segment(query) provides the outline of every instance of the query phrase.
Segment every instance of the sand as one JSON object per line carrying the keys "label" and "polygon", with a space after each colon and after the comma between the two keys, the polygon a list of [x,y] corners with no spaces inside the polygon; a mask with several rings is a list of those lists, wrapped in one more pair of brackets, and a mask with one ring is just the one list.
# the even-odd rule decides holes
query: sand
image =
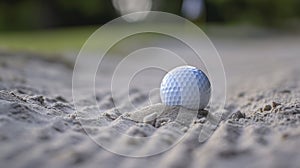
{"label": "sand", "polygon": [[[84,95],[84,87],[82,91],[82,109],[75,110],[72,97],[72,69],[68,63],[55,60],[43,59],[28,53],[0,52],[0,167],[65,167],[126,167],[130,168],[163,167],[192,167],[299,167],[300,163],[300,67],[300,38],[296,36],[273,37],[237,39],[212,39],[220,54],[224,64],[227,80],[227,98],[222,120],[216,127],[210,127],[213,131],[211,136],[200,143],[199,138],[202,128],[209,124],[207,111],[200,111],[192,112],[187,110],[183,112],[185,117],[179,117],[179,107],[166,107],[159,103],[159,95],[153,91],[153,101],[150,106],[148,96],[144,89],[132,87],[130,91],[133,103],[140,107],[134,110],[128,106],[125,93],[120,92],[119,97],[122,102],[121,110],[114,107],[109,89],[104,87],[106,82],[110,77],[109,73],[99,79],[96,90],[96,97],[100,110],[92,104],[92,95]],[[157,155],[141,158],[126,157],[110,152],[110,150],[133,156],[144,156],[169,148],[173,143],[177,143],[173,148]],[[113,65],[121,58],[115,57],[109,57],[104,68],[108,73],[111,69],[109,65]],[[148,83],[156,79],[155,75],[149,75],[144,82]],[[102,147],[93,141],[90,137],[104,143]],[[133,139],[125,135],[137,137]]]}

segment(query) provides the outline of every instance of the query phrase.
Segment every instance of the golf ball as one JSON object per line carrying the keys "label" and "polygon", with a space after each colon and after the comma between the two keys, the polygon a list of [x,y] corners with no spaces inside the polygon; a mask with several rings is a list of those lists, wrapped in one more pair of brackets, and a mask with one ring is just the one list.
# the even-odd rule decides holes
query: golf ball
{"label": "golf ball", "polygon": [[180,106],[184,107],[188,109],[197,110],[205,108],[209,102],[211,93],[211,86],[208,77],[200,70],[195,67],[189,66],[182,66],[174,69],[167,73],[164,77],[161,83],[160,92],[160,96],[162,101],[165,105],[172,106]]}

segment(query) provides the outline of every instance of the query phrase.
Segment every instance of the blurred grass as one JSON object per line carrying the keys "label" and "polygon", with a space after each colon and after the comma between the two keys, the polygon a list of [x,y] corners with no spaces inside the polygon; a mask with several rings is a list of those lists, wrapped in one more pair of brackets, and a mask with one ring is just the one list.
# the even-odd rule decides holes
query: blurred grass
{"label": "blurred grass", "polygon": [[[71,53],[78,53],[85,42],[92,33],[101,26],[85,26],[83,27],[64,28],[56,29],[45,30],[31,31],[14,31],[0,32],[0,51],[2,50],[12,52],[30,52],[38,54],[61,54],[70,52]],[[252,27],[248,25],[239,25],[223,26],[217,25],[208,24],[200,26],[203,31],[210,37],[229,38],[237,38],[264,37],[267,35],[278,35],[282,34],[282,31],[274,30],[258,28],[259,27]],[[97,48],[108,41],[107,40],[108,38],[119,33],[115,32],[126,31],[126,29],[131,29],[132,27],[117,26],[110,30],[111,32],[104,37],[100,37],[104,40],[97,41]],[[150,42],[157,42],[152,34],[144,36],[139,39],[138,44]],[[137,43],[129,44],[130,41],[121,46],[122,48],[114,48],[114,51],[120,54],[123,49],[127,49],[133,46],[129,45],[136,45]],[[151,25],[154,26],[159,26],[162,28],[166,28],[171,31],[173,25]],[[296,32],[292,31],[283,31],[284,32],[289,32],[293,34]],[[149,26],[148,24],[143,26]]]}
{"label": "blurred grass", "polygon": [[[61,54],[70,52],[73,53],[78,53],[85,42],[94,31],[95,31],[101,26],[84,26],[86,27],[81,27],[65,28],[45,30],[29,31],[14,31],[0,32],[0,50],[15,52],[30,52],[40,54]],[[125,31],[134,27],[128,26],[115,26],[110,29],[110,33],[106,34],[100,38],[103,40],[98,40],[96,46],[92,46],[96,48],[101,48],[102,44],[106,44],[110,38],[117,34],[121,31]],[[112,49],[114,53],[121,54],[123,49],[127,49],[131,45],[125,42],[121,47],[117,47]],[[148,34],[139,39],[140,41],[137,43],[146,43],[154,39],[151,37],[154,36]],[[158,26],[166,28],[172,30],[172,25],[167,24]],[[159,25],[138,25],[141,26],[157,26]]]}
{"label": "blurred grass", "polygon": [[[10,51],[15,52],[30,52],[40,54],[51,54],[51,55],[67,53],[69,52],[74,53],[78,53],[83,45],[92,33],[97,30],[101,26],[86,26],[82,27],[65,28],[45,30],[31,31],[16,31],[0,32],[0,50]],[[129,26],[117,26],[111,28],[109,33],[101,37],[102,40],[97,41],[97,46],[92,46],[96,48],[101,48],[102,44],[106,44],[108,40],[111,37],[117,34],[121,31],[125,31],[132,28]],[[113,52],[118,53],[122,52],[121,50],[127,47],[121,46],[124,48],[114,48]],[[151,41],[151,34],[145,37]],[[167,25],[168,29],[171,25]],[[142,43],[144,41],[139,41]]]}
{"label": "blurred grass", "polygon": [[86,40],[98,27],[94,27],[88,26],[90,27],[84,27],[68,28],[60,29],[44,30],[32,31],[0,32],[0,50],[19,51],[23,51],[39,53],[50,54],[58,54],[70,51],[75,52],[79,50]]}

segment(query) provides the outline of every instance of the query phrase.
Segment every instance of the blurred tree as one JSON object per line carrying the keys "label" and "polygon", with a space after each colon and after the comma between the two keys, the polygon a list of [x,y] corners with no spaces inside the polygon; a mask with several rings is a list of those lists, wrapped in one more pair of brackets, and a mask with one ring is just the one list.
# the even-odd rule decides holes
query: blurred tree
{"label": "blurred tree", "polygon": [[[113,7],[111,0],[37,0],[0,0],[0,30],[31,29],[54,27],[67,26],[89,25],[96,24],[103,24],[118,16],[118,14]],[[284,25],[288,22],[293,21],[299,22],[300,16],[300,0],[205,0],[205,12],[202,16],[206,16],[206,22],[217,22],[221,23],[244,22],[252,23],[267,26],[279,26]],[[152,0],[152,10],[168,12],[181,15],[183,0]],[[199,8],[189,8],[192,10],[196,10]],[[184,11],[187,13],[198,13],[196,12],[192,12]]]}
{"label": "blurred tree", "polygon": [[300,18],[298,13],[299,1],[297,0],[206,0],[207,14],[207,22],[213,21],[222,22],[247,22],[254,23],[266,26],[279,26],[284,24],[291,19]]}
{"label": "blurred tree", "polygon": [[115,17],[118,17],[112,6],[111,2],[106,0],[105,1],[99,0],[75,0],[71,1],[65,0],[0,0],[0,30],[31,29],[53,27],[63,26],[78,25],[82,25],[101,24],[105,23]]}
{"label": "blurred tree", "polygon": [[183,0],[153,0],[153,10],[167,12],[179,15],[181,14],[181,8],[183,1]]}

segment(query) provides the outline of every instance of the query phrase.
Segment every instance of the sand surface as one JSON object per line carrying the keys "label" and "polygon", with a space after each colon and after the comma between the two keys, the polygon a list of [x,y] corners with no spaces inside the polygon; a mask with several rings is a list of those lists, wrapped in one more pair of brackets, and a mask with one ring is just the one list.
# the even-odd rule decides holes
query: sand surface
{"label": "sand surface", "polygon": [[[119,61],[120,57],[110,57],[106,59],[106,64],[101,67],[108,73],[97,78],[96,97],[100,110],[92,104],[92,95],[84,95],[84,86],[82,90],[82,109],[75,110],[72,97],[72,68],[65,63],[41,58],[28,54],[4,52],[0,54],[0,167],[64,167],[125,167],[132,168],[163,167],[194,167],[299,167],[300,163],[300,67],[300,38],[296,36],[284,36],[282,37],[252,38],[246,40],[242,39],[216,39],[212,40],[221,55],[225,69],[227,81],[227,97],[225,111],[234,114],[221,121],[210,138],[202,143],[198,140],[202,127],[209,123],[205,120],[208,115],[206,111],[199,111],[187,121],[179,117],[177,107],[169,108],[159,104],[159,96],[157,90],[152,93],[151,104],[149,101],[147,84],[159,81],[157,76],[150,73],[147,77],[143,78],[145,89],[136,87],[130,88],[131,101],[140,108],[133,110],[128,104],[125,93],[121,90],[117,96],[122,100],[120,109],[116,109],[112,100],[109,88],[104,87],[111,75],[112,65]],[[169,146],[176,141],[181,140],[172,149],[154,156],[142,158],[133,158],[121,156],[113,153],[95,143],[87,134],[101,141],[110,149],[136,156],[149,154]],[[140,141],[132,141],[127,135],[138,137],[151,137]]]}

